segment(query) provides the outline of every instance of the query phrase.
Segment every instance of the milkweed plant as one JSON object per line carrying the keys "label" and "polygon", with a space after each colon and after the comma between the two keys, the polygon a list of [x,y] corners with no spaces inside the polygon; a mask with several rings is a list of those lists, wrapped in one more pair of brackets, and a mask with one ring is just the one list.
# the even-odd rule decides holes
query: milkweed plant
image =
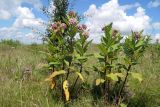
{"label": "milkweed plant", "polygon": [[[50,88],[53,90],[61,90],[62,100],[63,98],[67,102],[72,99],[73,93],[75,92],[78,94],[77,90],[75,90],[76,85],[81,85],[76,81],[80,80],[85,83],[85,79],[82,74],[85,70],[85,64],[92,55],[87,53],[88,48],[92,41],[88,41],[89,34],[87,26],[84,24],[80,24],[80,17],[73,11],[67,12],[67,18],[63,18],[63,22],[59,21],[49,24],[50,29],[49,30],[50,34],[47,38],[48,49],[47,58],[49,66],[51,73],[45,80],[50,82]],[[125,89],[129,77],[135,78],[141,82],[142,80],[142,75],[138,72],[132,71],[132,67],[138,64],[139,58],[143,55],[148,44],[149,39],[141,35],[143,31],[139,32],[134,32],[130,35],[125,38],[122,37],[119,31],[112,28],[112,23],[107,25],[103,28],[104,36],[102,36],[100,45],[98,44],[99,53],[94,54],[95,58],[97,59],[97,63],[93,67],[94,71],[98,73],[98,78],[94,77],[95,81],[95,85],[100,88],[100,92],[102,97],[104,97],[105,103],[115,102],[118,107],[123,102]]]}
{"label": "milkweed plant", "polygon": [[[91,41],[87,41],[89,35],[87,27],[85,24],[80,24],[80,19],[76,13],[72,11],[70,11],[67,15],[67,19],[64,19],[64,23],[60,22],[55,22],[50,25],[50,36],[47,38],[48,42],[48,53],[47,57],[48,59],[49,67],[52,72],[49,77],[44,81],[50,81],[50,87],[51,89],[55,89],[56,87],[60,86],[58,90],[62,90],[62,97],[66,99],[65,100],[67,103],[71,98],[73,91],[77,92],[76,91],[75,88],[79,79],[83,82],[85,82],[83,75],[82,77],[82,73],[84,70],[84,64],[88,59],[90,55],[86,53],[90,44],[91,44]],[[73,74],[76,78],[72,78]],[[72,90],[72,92],[69,91]]]}

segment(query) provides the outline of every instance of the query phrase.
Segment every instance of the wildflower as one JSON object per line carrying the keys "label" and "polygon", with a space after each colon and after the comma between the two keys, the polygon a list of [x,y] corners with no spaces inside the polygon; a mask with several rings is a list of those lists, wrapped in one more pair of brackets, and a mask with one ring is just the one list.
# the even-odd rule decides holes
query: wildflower
{"label": "wildflower", "polygon": [[84,24],[82,24],[82,27],[85,31],[87,28],[88,27]]}
{"label": "wildflower", "polygon": [[135,40],[139,40],[140,39],[140,35],[139,32],[134,32],[134,36]]}
{"label": "wildflower", "polygon": [[80,25],[78,25],[78,30],[82,31],[87,29],[87,26],[84,24]]}
{"label": "wildflower", "polygon": [[51,28],[54,30],[58,29],[57,28],[57,24],[56,23],[52,23],[54,24],[51,24]]}
{"label": "wildflower", "polygon": [[118,32],[118,30],[113,30],[112,35],[113,38],[116,37],[116,36]]}
{"label": "wildflower", "polygon": [[77,26],[78,30],[83,31],[83,29],[82,25],[79,25]]}
{"label": "wildflower", "polygon": [[69,19],[69,24],[72,25],[76,25],[77,23],[77,19],[76,18],[73,18]]}
{"label": "wildflower", "polygon": [[66,29],[66,27],[67,27],[65,23],[62,23],[61,26],[62,29]]}
{"label": "wildflower", "polygon": [[89,33],[86,31],[85,31],[81,34],[87,39],[89,37]]}

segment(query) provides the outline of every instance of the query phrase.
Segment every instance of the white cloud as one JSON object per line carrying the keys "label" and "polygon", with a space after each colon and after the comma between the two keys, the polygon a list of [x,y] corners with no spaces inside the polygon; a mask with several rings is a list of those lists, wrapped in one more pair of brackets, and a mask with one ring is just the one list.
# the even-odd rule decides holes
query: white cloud
{"label": "white cloud", "polygon": [[121,6],[123,10],[124,9],[125,10],[137,7],[139,7],[141,5],[137,2],[133,4],[129,4]]}
{"label": "white cloud", "polygon": [[10,19],[11,15],[8,11],[4,10],[0,10],[0,16],[1,14],[0,18],[5,20]]}
{"label": "white cloud", "polygon": [[[89,8],[84,14],[90,17],[87,17],[86,23],[90,30],[90,35],[91,33],[90,39],[95,39],[92,41],[97,42],[101,41],[100,40],[100,34],[102,34],[102,30],[101,30],[103,26],[112,22],[113,22],[113,28],[114,28],[121,31],[123,33],[127,33],[131,31],[131,30],[135,31],[139,31],[143,29],[149,28],[150,18],[150,17],[146,15],[145,11],[146,10],[136,4],[135,6],[129,6],[125,5],[123,6],[119,5],[118,0],[112,0],[110,1],[105,3],[99,7],[96,7],[96,5],[92,4]],[[127,13],[128,12],[124,11],[130,7],[137,7],[136,13],[135,13],[132,15],[127,15]]]}
{"label": "white cloud", "polygon": [[33,5],[36,9],[40,9],[42,6],[42,4],[40,0],[0,0],[0,19],[7,20],[16,15],[15,12],[16,9],[21,6],[22,3],[28,3]]}
{"label": "white cloud", "polygon": [[149,8],[154,7],[159,7],[160,5],[160,0],[153,0],[149,2],[148,5]]}
{"label": "white cloud", "polygon": [[17,17],[17,18],[14,23],[13,26],[14,27],[20,28],[27,27],[37,27],[38,25],[38,27],[42,26],[43,20],[39,18],[36,18],[35,16],[29,8],[25,7],[18,7],[16,12],[18,16]]}
{"label": "white cloud", "polygon": [[[29,35],[33,34],[32,29],[34,29],[38,32],[39,31],[43,33],[43,30],[44,32],[46,26],[43,24],[44,22],[41,18],[37,18],[32,11],[33,10],[27,7],[21,7],[21,4],[24,2],[30,3],[32,4],[33,2],[33,6],[38,9],[39,7],[40,9],[41,4],[40,0],[0,0],[0,20],[9,20],[13,17],[16,19],[10,27],[1,27],[0,30],[0,39],[16,39],[21,41],[25,43],[38,42],[40,42],[39,38],[32,38],[31,39]],[[38,37],[39,34],[36,34],[34,36],[36,35]]]}
{"label": "white cloud", "polygon": [[152,24],[153,28],[153,29],[158,30],[160,30],[160,22],[156,22]]}
{"label": "white cloud", "polygon": [[152,43],[159,42],[160,44],[160,33],[157,33],[153,36],[151,36],[152,42],[151,40]]}

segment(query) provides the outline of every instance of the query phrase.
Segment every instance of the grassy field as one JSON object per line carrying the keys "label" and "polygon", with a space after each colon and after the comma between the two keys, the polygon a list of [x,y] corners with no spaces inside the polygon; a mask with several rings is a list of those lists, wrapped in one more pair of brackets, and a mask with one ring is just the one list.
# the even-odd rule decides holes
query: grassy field
{"label": "grassy field", "polygon": [[[43,45],[37,45],[35,44],[29,45],[11,44],[5,43],[0,43],[0,107],[62,107],[64,106],[62,101],[57,101],[55,96],[53,96],[53,92],[49,91],[48,83],[44,82],[44,79],[48,76],[48,71],[45,67],[44,69],[42,65],[46,64],[45,55],[41,51],[45,50],[46,47]],[[142,73],[143,77],[143,81],[141,84],[137,81],[130,80],[128,84],[132,92],[132,96],[129,103],[128,107],[160,107],[160,57],[158,57],[157,49],[153,46],[150,46],[147,50],[145,54],[141,60],[140,58],[140,64],[131,69]],[[87,91],[79,95],[81,96],[70,104],[71,107],[103,107],[103,103],[101,99],[96,102],[93,98],[91,91]],[[93,77],[96,77],[96,73],[90,68],[90,76],[85,76],[87,83],[93,83]],[[90,54],[91,53],[99,52],[95,44],[89,50]],[[89,60],[93,63],[87,63],[86,65],[92,66],[96,63],[96,59],[94,57]]]}

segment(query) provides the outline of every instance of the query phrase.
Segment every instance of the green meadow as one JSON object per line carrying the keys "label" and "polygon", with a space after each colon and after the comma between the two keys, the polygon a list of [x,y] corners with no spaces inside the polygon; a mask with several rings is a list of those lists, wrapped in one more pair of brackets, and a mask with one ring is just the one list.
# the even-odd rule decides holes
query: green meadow
{"label": "green meadow", "polygon": [[[44,82],[45,78],[49,75],[48,69],[44,66],[47,64],[45,54],[42,52],[46,50],[46,45],[39,45],[35,44],[27,45],[22,44],[17,41],[8,41],[4,41],[0,42],[0,106],[3,107],[64,107],[63,101],[59,101],[54,95],[54,91],[51,91],[49,86],[47,82]],[[128,107],[160,107],[160,49],[160,45],[155,45],[151,44],[147,49],[143,57],[139,60],[140,64],[136,65],[132,70],[139,72],[143,75],[143,81],[140,83],[133,79],[129,80],[127,87],[129,87],[130,93],[130,102],[128,103]],[[103,99],[94,100],[94,94],[91,90],[93,89],[94,79],[97,75],[93,70],[92,66],[96,63],[96,58],[92,56],[86,64],[86,66],[90,66],[89,71],[90,75],[83,74],[86,82],[90,84],[87,89],[80,93],[79,92],[79,97],[72,101],[69,105],[72,107],[103,107]],[[88,53],[98,53],[97,45],[92,44],[89,49]],[[113,104],[109,106],[114,107]]]}

